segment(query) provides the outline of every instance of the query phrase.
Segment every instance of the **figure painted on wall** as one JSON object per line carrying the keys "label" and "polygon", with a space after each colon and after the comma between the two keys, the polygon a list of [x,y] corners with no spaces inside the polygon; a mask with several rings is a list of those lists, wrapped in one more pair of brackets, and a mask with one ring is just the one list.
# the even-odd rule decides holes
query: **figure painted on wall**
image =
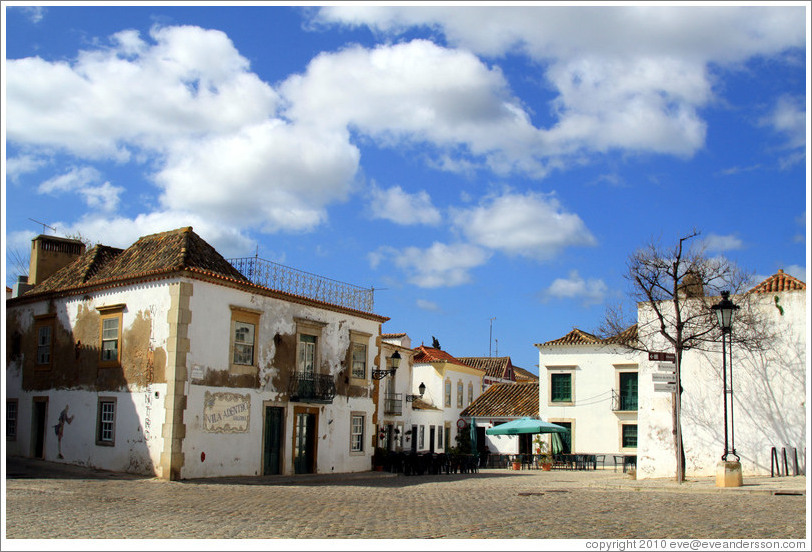
{"label": "figure painted on wall", "polygon": [[61,443],[63,435],[65,423],[71,424],[74,417],[68,415],[69,405],[66,405],[62,412],[60,413],[58,423],[54,426],[56,434],[58,438],[58,458],[62,460],[63,456],[61,450]]}

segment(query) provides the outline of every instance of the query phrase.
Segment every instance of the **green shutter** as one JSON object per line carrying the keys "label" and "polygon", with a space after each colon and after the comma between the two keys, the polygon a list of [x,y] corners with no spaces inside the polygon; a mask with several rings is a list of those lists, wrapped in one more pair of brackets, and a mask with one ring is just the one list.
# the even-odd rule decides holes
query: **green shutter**
{"label": "green shutter", "polygon": [[572,402],[572,395],[571,374],[567,373],[565,374],[551,374],[551,402]]}

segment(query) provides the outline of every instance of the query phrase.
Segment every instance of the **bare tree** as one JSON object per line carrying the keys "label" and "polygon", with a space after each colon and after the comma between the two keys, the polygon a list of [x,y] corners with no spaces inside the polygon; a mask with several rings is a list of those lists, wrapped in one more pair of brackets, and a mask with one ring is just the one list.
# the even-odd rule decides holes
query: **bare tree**
{"label": "bare tree", "polygon": [[[636,323],[638,339],[621,343],[627,348],[649,352],[662,352],[663,340],[675,355],[676,390],[672,406],[672,419],[676,461],[676,481],[683,482],[685,475],[685,461],[680,416],[682,388],[680,368],[684,352],[693,349],[712,351],[717,350],[721,332],[715,315],[711,307],[718,302],[722,291],[731,291],[739,303],[734,342],[750,350],[766,348],[774,337],[770,333],[770,326],[764,323],[758,309],[749,308],[750,298],[744,291],[753,279],[724,257],[709,257],[702,247],[688,247],[688,241],[698,236],[699,232],[694,230],[669,250],[653,242],[629,256],[625,277],[631,285],[629,296],[639,304],[632,318],[619,307],[610,307],[597,333],[605,337],[617,336]],[[638,310],[650,311],[644,316],[638,316]]]}

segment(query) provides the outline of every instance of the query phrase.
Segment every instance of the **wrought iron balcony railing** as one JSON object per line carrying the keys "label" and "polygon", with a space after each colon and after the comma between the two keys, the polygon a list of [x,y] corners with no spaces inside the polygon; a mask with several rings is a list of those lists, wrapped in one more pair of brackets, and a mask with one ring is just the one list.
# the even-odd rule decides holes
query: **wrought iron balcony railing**
{"label": "wrought iron balcony railing", "polygon": [[612,390],[612,411],[638,411],[638,398],[637,394],[619,394],[614,390]]}
{"label": "wrought iron balcony railing", "polygon": [[228,262],[253,283],[268,288],[309,298],[342,307],[372,313],[374,305],[374,288],[368,289],[335,280],[282,265],[256,257],[228,259]]}
{"label": "wrought iron balcony railing", "polygon": [[402,416],[402,394],[399,393],[395,394],[388,394],[388,393],[384,395],[384,414],[392,416]]}
{"label": "wrought iron balcony railing", "polygon": [[334,378],[330,375],[318,374],[307,372],[296,372],[291,375],[289,390],[290,400],[293,402],[300,402],[321,403],[328,404],[332,402],[336,394],[336,387]]}

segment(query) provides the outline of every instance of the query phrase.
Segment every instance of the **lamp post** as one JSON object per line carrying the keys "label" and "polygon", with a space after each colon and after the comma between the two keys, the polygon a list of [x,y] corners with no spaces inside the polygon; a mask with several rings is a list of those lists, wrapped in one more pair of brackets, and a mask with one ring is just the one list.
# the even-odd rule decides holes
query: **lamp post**
{"label": "lamp post", "polygon": [[[742,480],[740,459],[735,450],[735,444],[733,414],[732,353],[732,324],[735,312],[740,308],[729,299],[730,291],[722,291],[722,300],[711,307],[716,314],[718,323],[722,333],[722,355],[723,359],[722,374],[723,384],[724,452],[717,467],[716,485],[722,487],[741,486]],[[726,348],[726,340],[729,345],[730,365],[728,369],[728,352]],[[730,456],[735,457],[734,461],[729,460]]]}
{"label": "lamp post", "polygon": [[389,375],[394,376],[398,368],[400,363],[401,357],[398,351],[395,351],[391,357],[392,368],[385,370],[371,370],[371,377],[374,379],[380,380]]}
{"label": "lamp post", "polygon": [[419,395],[407,394],[405,397],[406,402],[413,402],[414,400],[422,398],[425,392],[426,387],[424,383],[421,382],[421,383],[418,389],[419,391]]}

